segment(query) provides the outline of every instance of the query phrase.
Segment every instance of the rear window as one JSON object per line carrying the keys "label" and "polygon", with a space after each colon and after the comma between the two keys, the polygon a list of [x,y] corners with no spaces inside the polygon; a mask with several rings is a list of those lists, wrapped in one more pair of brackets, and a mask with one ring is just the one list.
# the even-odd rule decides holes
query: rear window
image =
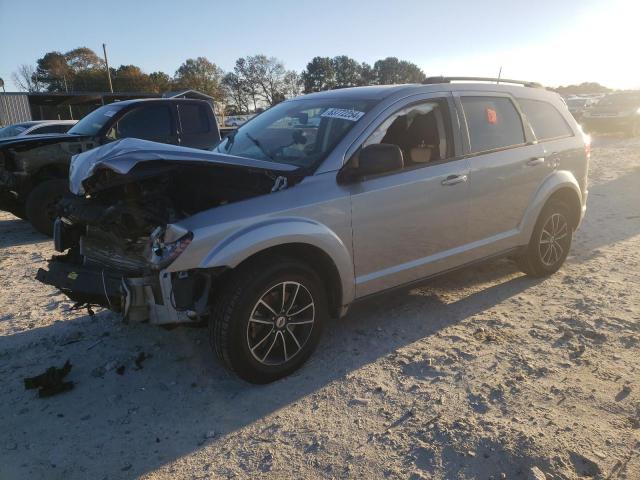
{"label": "rear window", "polygon": [[510,99],[502,97],[461,97],[462,104],[469,132],[471,151],[475,153],[504,148],[525,143],[524,131],[521,119],[513,103]]}
{"label": "rear window", "polygon": [[545,140],[569,136],[574,134],[565,120],[555,107],[547,102],[527,99],[518,99],[518,102],[523,112],[526,116],[533,130],[536,137],[540,140]]}
{"label": "rear window", "polygon": [[205,107],[201,105],[189,104],[185,104],[183,105],[179,105],[179,112],[182,129],[182,132],[186,134],[195,134],[206,133],[210,131],[209,120]]}

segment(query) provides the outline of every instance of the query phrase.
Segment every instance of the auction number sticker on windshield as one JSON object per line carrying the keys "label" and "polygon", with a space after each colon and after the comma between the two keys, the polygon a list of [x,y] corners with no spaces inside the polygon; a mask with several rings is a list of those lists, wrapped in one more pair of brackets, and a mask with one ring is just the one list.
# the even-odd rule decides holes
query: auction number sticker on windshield
{"label": "auction number sticker on windshield", "polygon": [[357,121],[366,113],[359,111],[346,109],[334,108],[329,108],[323,113],[322,113],[321,117],[328,118],[336,118],[351,121]]}

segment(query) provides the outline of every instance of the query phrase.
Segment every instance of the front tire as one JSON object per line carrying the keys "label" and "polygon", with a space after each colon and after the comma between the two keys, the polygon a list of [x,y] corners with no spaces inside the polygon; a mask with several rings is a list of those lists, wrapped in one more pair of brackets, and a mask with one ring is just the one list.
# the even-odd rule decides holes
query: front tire
{"label": "front tire", "polygon": [[222,293],[214,302],[214,308],[209,323],[210,341],[218,357],[229,369],[248,382],[258,384],[268,383],[288,375],[301,367],[316,348],[328,315],[327,298],[322,281],[312,269],[303,263],[293,259],[276,257],[269,259],[263,259],[244,266],[235,272]]}
{"label": "front tire", "polygon": [[566,204],[558,200],[551,200],[546,204],[538,218],[528,246],[517,261],[519,268],[529,276],[538,277],[548,276],[559,270],[568,255],[572,240],[573,231],[570,220],[570,211]]}
{"label": "front tire", "polygon": [[35,187],[28,195],[25,205],[25,210],[26,216],[36,230],[51,237],[53,233],[53,224],[55,220],[57,211],[57,205],[61,198],[68,193],[68,181],[60,179],[50,179],[42,182]]}

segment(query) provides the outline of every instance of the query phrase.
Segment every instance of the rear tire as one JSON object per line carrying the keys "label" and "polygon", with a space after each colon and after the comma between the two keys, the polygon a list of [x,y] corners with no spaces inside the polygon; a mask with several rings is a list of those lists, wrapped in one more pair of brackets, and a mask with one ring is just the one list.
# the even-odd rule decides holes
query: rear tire
{"label": "rear tire", "polygon": [[328,314],[327,297],[321,279],[309,266],[297,260],[283,257],[271,257],[252,262],[233,273],[222,292],[213,302],[213,309],[209,322],[210,342],[218,357],[226,367],[248,382],[258,384],[265,384],[286,376],[300,368],[317,347]]}
{"label": "rear tire", "polygon": [[37,231],[51,237],[53,233],[53,224],[56,217],[56,210],[57,204],[62,197],[68,193],[68,181],[60,179],[51,179],[44,181],[36,186],[29,194],[26,201],[25,208],[26,217],[31,223]]}
{"label": "rear tire", "polygon": [[518,257],[517,263],[521,271],[532,277],[541,277],[550,275],[559,270],[568,255],[572,240],[573,231],[570,220],[570,210],[566,204],[558,200],[551,200],[545,206],[539,216],[529,243],[522,255]]}

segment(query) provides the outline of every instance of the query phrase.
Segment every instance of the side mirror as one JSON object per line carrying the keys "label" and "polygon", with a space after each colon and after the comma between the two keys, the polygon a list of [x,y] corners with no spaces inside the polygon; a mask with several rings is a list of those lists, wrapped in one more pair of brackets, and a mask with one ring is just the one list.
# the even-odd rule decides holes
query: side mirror
{"label": "side mirror", "polygon": [[362,149],[359,153],[357,164],[351,166],[351,162],[341,171],[338,179],[340,183],[349,183],[366,176],[388,173],[395,171],[400,170],[404,167],[403,155],[401,150],[396,144],[372,144]]}

